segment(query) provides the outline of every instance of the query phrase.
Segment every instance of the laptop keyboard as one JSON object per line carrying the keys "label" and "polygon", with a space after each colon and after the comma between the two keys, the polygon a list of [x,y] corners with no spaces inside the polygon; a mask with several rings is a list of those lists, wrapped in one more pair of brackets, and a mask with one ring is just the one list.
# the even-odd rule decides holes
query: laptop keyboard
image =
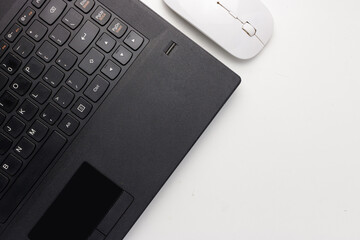
{"label": "laptop keyboard", "polygon": [[94,0],[67,1],[63,0],[29,0],[0,36],[0,223],[6,220],[46,169],[82,128],[145,47],[148,41],[144,36],[109,10]]}

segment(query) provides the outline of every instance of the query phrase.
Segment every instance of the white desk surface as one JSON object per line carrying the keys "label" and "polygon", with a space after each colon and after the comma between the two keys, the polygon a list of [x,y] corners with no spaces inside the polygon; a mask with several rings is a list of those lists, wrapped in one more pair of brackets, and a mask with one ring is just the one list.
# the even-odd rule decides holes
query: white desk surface
{"label": "white desk surface", "polygon": [[360,240],[360,20],[360,0],[263,0],[273,14],[275,21],[275,33],[269,45],[259,56],[250,61],[239,61],[232,57],[168,9],[162,0],[142,0],[151,8],[240,75],[244,81],[239,88],[127,236],[126,240],[274,240]]}

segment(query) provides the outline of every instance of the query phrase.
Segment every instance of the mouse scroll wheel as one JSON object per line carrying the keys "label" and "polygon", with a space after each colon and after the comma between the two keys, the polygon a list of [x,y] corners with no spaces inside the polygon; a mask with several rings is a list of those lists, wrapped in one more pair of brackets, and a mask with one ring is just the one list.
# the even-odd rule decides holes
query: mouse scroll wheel
{"label": "mouse scroll wheel", "polygon": [[248,22],[247,22],[243,25],[242,29],[251,37],[255,36],[257,30]]}

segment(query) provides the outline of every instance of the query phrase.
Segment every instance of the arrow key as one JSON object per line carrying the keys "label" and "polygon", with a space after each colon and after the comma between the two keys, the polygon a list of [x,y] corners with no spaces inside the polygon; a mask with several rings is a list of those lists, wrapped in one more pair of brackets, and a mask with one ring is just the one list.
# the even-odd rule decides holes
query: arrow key
{"label": "arrow key", "polygon": [[106,76],[112,80],[113,80],[120,74],[121,70],[122,69],[113,62],[114,61],[109,60],[102,69],[102,73],[106,75]]}
{"label": "arrow key", "polygon": [[123,65],[125,65],[130,61],[132,57],[132,53],[124,47],[122,46],[120,46],[113,55],[113,56],[117,61]]}
{"label": "arrow key", "polygon": [[116,43],[116,41],[107,34],[105,32],[99,39],[96,44],[104,51],[107,53],[108,53],[115,47]]}
{"label": "arrow key", "polygon": [[144,37],[143,39],[140,35],[133,31],[131,31],[127,36],[125,40],[124,41],[125,44],[135,51],[139,49],[143,43],[144,41]]}

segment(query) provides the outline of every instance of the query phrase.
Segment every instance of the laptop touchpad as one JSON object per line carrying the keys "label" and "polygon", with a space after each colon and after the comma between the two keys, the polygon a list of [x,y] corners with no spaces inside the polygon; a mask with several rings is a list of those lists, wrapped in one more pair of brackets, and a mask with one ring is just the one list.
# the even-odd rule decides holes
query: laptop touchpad
{"label": "laptop touchpad", "polygon": [[60,240],[69,239],[86,240],[106,215],[123,192],[123,190],[88,164],[84,163],[75,174],[57,198],[29,234],[30,240]]}

